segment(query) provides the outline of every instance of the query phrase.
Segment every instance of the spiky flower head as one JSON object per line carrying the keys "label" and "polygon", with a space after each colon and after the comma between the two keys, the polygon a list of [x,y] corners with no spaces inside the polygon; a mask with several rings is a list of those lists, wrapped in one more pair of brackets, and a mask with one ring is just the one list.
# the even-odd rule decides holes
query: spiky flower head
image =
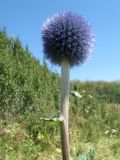
{"label": "spiky flower head", "polygon": [[92,48],[94,43],[94,36],[93,34],[91,25],[88,22],[85,17],[81,16],[71,12],[62,12],[58,14],[57,14],[50,18],[45,22],[43,26],[42,35],[44,50],[45,57],[51,61],[52,63],[60,65],[63,59],[69,60],[68,61],[71,67],[72,66],[77,65],[83,63],[86,59],[91,51]]}

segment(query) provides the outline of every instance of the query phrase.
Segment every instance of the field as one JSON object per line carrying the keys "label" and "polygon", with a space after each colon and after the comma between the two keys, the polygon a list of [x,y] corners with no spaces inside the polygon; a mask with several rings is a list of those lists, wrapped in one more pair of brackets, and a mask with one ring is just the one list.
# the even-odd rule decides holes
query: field
{"label": "field", "polygon": [[[93,97],[84,93],[84,96],[78,101],[82,101],[80,106],[76,109],[71,107],[70,112],[70,128],[69,133],[70,133],[71,155],[73,158],[78,157],[78,160],[86,159],[84,158],[88,156],[88,160],[119,160],[120,156],[120,105],[114,104],[101,104],[103,105],[98,104]],[[5,126],[3,121],[1,119],[0,136],[0,159],[2,160],[6,159],[13,160],[33,160],[31,159],[40,160],[61,160],[60,134],[59,127],[59,123],[55,122],[43,121],[39,119],[39,114],[29,113],[25,113],[27,114],[21,116],[17,119],[12,121]],[[47,115],[52,115],[55,113],[46,107],[45,110],[48,110]],[[87,95],[89,98],[89,105],[85,106],[86,102],[85,102]]]}

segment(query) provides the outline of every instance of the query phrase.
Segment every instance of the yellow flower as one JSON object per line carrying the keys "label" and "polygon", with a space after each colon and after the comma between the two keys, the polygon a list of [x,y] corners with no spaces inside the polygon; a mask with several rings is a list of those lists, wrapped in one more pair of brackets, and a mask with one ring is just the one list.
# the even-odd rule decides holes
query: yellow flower
{"label": "yellow flower", "polygon": [[43,135],[40,133],[38,133],[37,138],[37,140],[43,140],[44,139],[44,135]]}
{"label": "yellow flower", "polygon": [[72,148],[73,154],[75,152],[76,148],[74,145]]}
{"label": "yellow flower", "polygon": [[11,150],[14,148],[10,147],[8,148]]}
{"label": "yellow flower", "polygon": [[54,156],[53,155],[51,156],[52,160],[54,160]]}
{"label": "yellow flower", "polygon": [[61,149],[60,148],[56,148],[55,151],[59,153],[61,153]]}

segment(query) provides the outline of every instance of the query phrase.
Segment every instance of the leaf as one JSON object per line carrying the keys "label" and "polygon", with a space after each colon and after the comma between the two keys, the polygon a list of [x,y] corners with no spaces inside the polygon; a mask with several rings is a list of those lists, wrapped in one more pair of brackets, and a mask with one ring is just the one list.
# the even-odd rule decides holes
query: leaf
{"label": "leaf", "polygon": [[40,117],[40,120],[48,121],[55,122],[62,122],[63,120],[64,119],[60,116],[61,117]]}
{"label": "leaf", "polygon": [[75,160],[93,160],[95,153],[95,149],[90,149],[88,152],[78,156],[78,157],[75,158]]}
{"label": "leaf", "polygon": [[82,97],[79,92],[73,91],[71,91],[70,94],[80,98]]}

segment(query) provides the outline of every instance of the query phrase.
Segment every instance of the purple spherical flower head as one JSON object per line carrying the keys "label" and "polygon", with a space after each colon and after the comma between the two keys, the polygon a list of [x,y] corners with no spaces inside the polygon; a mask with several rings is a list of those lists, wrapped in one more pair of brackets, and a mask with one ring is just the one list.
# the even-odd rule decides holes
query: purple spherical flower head
{"label": "purple spherical flower head", "polygon": [[68,61],[71,67],[72,66],[77,65],[83,63],[86,59],[91,51],[92,48],[94,43],[94,36],[92,32],[92,29],[85,17],[81,16],[71,12],[64,12],[57,14],[52,17],[45,22],[43,26],[42,35],[44,50],[45,57],[51,61],[52,63],[60,65],[63,59],[69,60]]}

